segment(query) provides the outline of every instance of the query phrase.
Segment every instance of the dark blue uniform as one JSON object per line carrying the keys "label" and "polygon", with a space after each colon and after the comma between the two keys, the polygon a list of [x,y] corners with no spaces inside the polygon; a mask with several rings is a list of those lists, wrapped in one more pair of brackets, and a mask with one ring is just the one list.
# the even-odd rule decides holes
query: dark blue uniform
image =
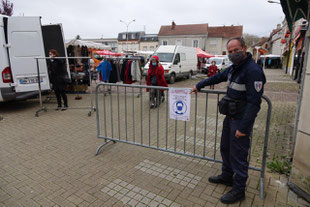
{"label": "dark blue uniform", "polygon": [[[250,143],[249,137],[252,130],[255,119],[260,109],[261,99],[263,92],[263,87],[266,82],[266,79],[263,70],[253,60],[251,54],[248,53],[246,58],[238,65],[233,65],[221,72],[213,76],[198,83],[195,87],[199,90],[204,87],[222,82],[227,81],[227,96],[232,99],[244,101],[245,104],[237,115],[233,117],[229,116],[226,116],[223,123],[223,127],[221,139],[221,144],[220,148],[223,161],[222,168],[222,175],[223,179],[229,181],[233,179],[233,190],[237,192],[245,192],[246,181],[248,177],[248,168],[249,164],[247,160]],[[246,136],[238,138],[234,137],[237,129],[242,133],[246,134]]]}

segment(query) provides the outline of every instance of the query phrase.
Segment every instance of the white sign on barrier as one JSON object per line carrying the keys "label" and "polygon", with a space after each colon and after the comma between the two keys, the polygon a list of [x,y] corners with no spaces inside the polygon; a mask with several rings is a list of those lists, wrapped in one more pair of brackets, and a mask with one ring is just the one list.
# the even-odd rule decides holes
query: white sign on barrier
{"label": "white sign on barrier", "polygon": [[173,119],[178,120],[189,121],[190,119],[190,106],[191,98],[190,93],[191,89],[186,89],[170,88],[169,91],[170,118]]}

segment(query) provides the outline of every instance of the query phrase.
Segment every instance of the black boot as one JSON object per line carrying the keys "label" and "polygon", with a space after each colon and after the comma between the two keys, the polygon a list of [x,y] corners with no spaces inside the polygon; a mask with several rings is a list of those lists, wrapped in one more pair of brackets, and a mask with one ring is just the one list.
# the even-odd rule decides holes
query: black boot
{"label": "black boot", "polygon": [[243,192],[237,192],[233,190],[230,191],[221,197],[221,199],[220,199],[222,203],[227,204],[232,204],[245,199],[245,193]]}
{"label": "black boot", "polygon": [[223,184],[227,186],[231,186],[233,185],[233,181],[232,179],[230,180],[224,180],[222,176],[223,175],[219,175],[217,176],[212,176],[208,178],[209,182],[217,184]]}

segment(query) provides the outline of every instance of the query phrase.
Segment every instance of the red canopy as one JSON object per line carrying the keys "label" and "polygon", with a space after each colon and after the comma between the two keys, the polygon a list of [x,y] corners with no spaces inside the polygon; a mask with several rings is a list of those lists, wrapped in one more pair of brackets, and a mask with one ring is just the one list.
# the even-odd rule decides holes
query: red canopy
{"label": "red canopy", "polygon": [[206,52],[199,48],[196,48],[197,52],[197,56],[200,57],[208,58],[215,57],[215,56]]}
{"label": "red canopy", "polygon": [[114,56],[121,56],[124,54],[112,52],[107,50],[98,50],[94,52],[97,53],[99,55]]}

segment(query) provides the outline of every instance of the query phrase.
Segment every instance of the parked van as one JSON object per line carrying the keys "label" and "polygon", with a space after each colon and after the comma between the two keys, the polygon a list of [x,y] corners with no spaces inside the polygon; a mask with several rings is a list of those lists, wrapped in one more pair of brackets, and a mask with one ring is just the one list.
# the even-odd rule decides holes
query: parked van
{"label": "parked van", "polygon": [[[154,52],[153,56],[158,56],[161,64],[164,68],[164,75],[166,80],[170,83],[174,83],[177,78],[185,77],[190,78],[197,73],[197,53],[196,48],[182,46],[172,45],[162,46],[157,47],[159,48]],[[144,75],[148,75],[147,74],[149,67],[149,61],[144,68]]]}
{"label": "parked van", "polygon": [[203,65],[202,72],[204,73],[208,73],[208,70],[214,60],[216,63],[216,65],[219,70],[220,71],[228,67],[232,64],[229,59],[228,56],[217,56],[215,57],[209,58],[207,62],[207,65],[206,63],[204,67]]}
{"label": "parked van", "polygon": [[[12,17],[0,15],[0,71],[1,75],[0,80],[0,102],[26,99],[38,95],[37,63],[34,57],[48,57],[47,53],[49,49],[54,48],[58,50],[61,54],[66,56],[65,45],[64,46],[63,34],[61,34],[62,44],[59,48],[54,44],[52,39],[44,39],[42,32],[44,30],[41,24],[41,17],[34,17],[14,16]],[[47,64],[45,59],[40,59],[38,63],[40,70],[40,82],[42,91],[50,90],[50,84],[48,74]],[[47,44],[50,48],[43,46]],[[48,36],[52,36],[49,32]],[[63,51],[59,49],[62,47]]]}

